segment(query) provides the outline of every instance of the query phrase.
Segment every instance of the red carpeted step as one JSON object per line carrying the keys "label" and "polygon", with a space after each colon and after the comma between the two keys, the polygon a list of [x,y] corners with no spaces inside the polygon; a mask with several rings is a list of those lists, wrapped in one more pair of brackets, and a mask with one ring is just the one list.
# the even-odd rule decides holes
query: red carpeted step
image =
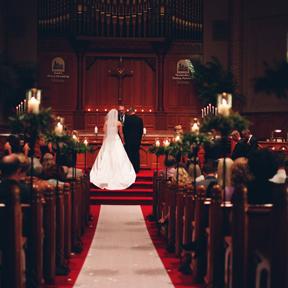
{"label": "red carpeted step", "polygon": [[91,197],[90,198],[90,202],[93,206],[95,204],[108,205],[151,205],[152,203],[152,197],[135,197],[115,196],[93,196]]}
{"label": "red carpeted step", "polygon": [[116,190],[106,190],[98,189],[92,188],[94,189],[90,189],[90,195],[93,196],[116,196],[125,196],[130,197],[141,196],[148,196],[152,197],[153,193],[153,190],[151,189],[134,189]]}
{"label": "red carpeted step", "polygon": [[117,204],[121,205],[125,204],[136,205],[151,205],[153,197],[153,170],[141,170],[137,175],[136,182],[128,188],[124,190],[104,190],[100,189],[92,184],[91,183],[90,190],[90,198],[91,204],[106,204],[117,205]]}

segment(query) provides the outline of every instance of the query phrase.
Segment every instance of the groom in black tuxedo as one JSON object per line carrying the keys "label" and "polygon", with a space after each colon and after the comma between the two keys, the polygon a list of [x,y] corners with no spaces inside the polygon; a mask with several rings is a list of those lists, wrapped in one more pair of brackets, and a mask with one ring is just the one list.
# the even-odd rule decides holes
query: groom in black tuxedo
{"label": "groom in black tuxedo", "polygon": [[131,107],[129,110],[129,115],[125,114],[124,106],[119,106],[119,119],[123,125],[123,131],[125,143],[124,147],[136,173],[138,173],[140,169],[140,155],[139,151],[141,143],[143,131],[143,120],[135,114],[135,109]]}

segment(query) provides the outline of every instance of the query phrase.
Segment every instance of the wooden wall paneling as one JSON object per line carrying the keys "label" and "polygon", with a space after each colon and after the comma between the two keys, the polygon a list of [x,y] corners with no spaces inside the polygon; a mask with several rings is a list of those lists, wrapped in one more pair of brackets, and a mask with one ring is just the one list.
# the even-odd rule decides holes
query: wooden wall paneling
{"label": "wooden wall paneling", "polygon": [[[76,60],[75,55],[68,53],[60,53],[40,52],[39,57],[39,86],[43,91],[43,100],[42,104],[47,107],[52,107],[56,110],[74,110],[76,106],[77,80],[77,64]],[[58,74],[52,71],[52,60],[57,57],[61,57],[65,62],[65,70],[62,74]]]}

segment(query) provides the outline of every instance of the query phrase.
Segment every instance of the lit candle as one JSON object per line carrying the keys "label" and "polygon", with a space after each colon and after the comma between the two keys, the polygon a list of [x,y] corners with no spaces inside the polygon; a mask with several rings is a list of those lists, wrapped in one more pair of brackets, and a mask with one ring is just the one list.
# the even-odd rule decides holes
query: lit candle
{"label": "lit candle", "polygon": [[88,146],[88,141],[86,137],[83,142],[85,146]]}
{"label": "lit candle", "polygon": [[98,128],[99,127],[95,126],[94,131],[95,134],[98,134]]}
{"label": "lit candle", "polygon": [[202,108],[201,111],[202,118],[204,118],[204,110]]}
{"label": "lit candle", "polygon": [[61,136],[63,132],[63,124],[62,126],[61,122],[58,122],[56,126],[55,127],[54,131],[57,136]]}
{"label": "lit candle", "polygon": [[158,140],[155,141],[155,146],[158,147],[160,147],[160,141]]}
{"label": "lit candle", "polygon": [[75,142],[78,142],[78,139],[76,135],[74,134],[73,133],[72,138]]}
{"label": "lit candle", "polygon": [[28,99],[28,113],[32,113],[37,114],[39,113],[39,107],[40,103],[33,95],[29,101]]}
{"label": "lit candle", "polygon": [[191,127],[191,132],[197,134],[199,133],[199,123],[197,118],[194,118],[194,122],[192,126]]}
{"label": "lit candle", "polygon": [[[170,141],[167,139],[166,138],[163,142],[163,144],[166,148],[167,147],[170,145]],[[176,137],[179,136],[178,134]]]}
{"label": "lit candle", "polygon": [[226,99],[224,99],[226,98],[222,99],[222,103],[218,106],[218,113],[224,116],[229,116],[230,112],[230,107]]}
{"label": "lit candle", "polygon": [[32,92],[33,91],[29,90],[27,96],[27,100],[30,100],[32,96]]}
{"label": "lit candle", "polygon": [[146,135],[147,131],[145,127],[143,129],[143,134]]}
{"label": "lit candle", "polygon": [[36,98],[39,102],[40,105],[41,102],[41,90],[37,90]]}
{"label": "lit candle", "polygon": [[191,128],[191,132],[197,134],[199,131],[199,125],[196,123],[194,123]]}
{"label": "lit candle", "polygon": [[[180,140],[180,136],[178,135],[176,135],[175,140],[177,142],[181,141]],[[169,144],[170,144],[170,143],[169,142]]]}

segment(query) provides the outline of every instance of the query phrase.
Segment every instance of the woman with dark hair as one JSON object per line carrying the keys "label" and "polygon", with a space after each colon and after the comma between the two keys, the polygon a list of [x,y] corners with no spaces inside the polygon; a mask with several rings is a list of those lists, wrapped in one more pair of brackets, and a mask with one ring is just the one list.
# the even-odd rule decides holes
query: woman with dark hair
{"label": "woman with dark hair", "polygon": [[15,154],[22,152],[22,150],[20,138],[18,135],[12,134],[8,136],[7,141],[4,145],[4,155],[9,155],[13,153],[17,153]]}

